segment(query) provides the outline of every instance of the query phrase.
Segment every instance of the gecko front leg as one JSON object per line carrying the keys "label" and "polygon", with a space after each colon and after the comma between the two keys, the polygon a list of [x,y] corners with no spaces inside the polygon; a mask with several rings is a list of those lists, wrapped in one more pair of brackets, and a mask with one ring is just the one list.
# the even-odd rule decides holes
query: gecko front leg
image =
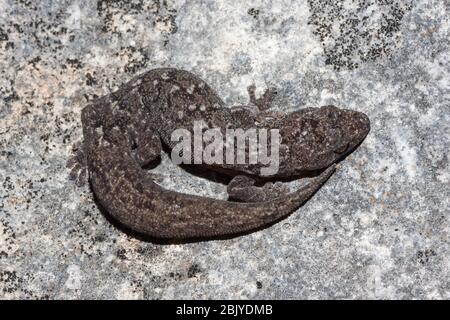
{"label": "gecko front leg", "polygon": [[289,188],[281,182],[274,182],[276,183],[268,182],[261,186],[255,186],[256,181],[250,177],[242,175],[238,175],[231,180],[227,186],[227,192],[230,198],[234,200],[238,200],[244,202],[260,202],[267,201],[281,197],[289,194]]}
{"label": "gecko front leg", "polygon": [[262,96],[258,98],[256,98],[256,86],[253,84],[249,86],[248,85],[247,89],[250,101],[250,102],[258,107],[259,111],[265,111],[271,108],[274,97],[277,93],[276,89],[274,88],[267,88],[264,92]]}

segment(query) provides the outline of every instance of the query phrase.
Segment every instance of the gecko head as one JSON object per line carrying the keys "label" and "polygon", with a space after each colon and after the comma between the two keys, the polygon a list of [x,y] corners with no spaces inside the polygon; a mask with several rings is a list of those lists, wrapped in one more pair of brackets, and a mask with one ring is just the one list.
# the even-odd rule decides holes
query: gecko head
{"label": "gecko head", "polygon": [[330,105],[317,108],[308,108],[297,111],[287,117],[289,123],[285,127],[289,129],[281,136],[288,137],[288,144],[290,147],[290,160],[292,166],[306,170],[313,170],[325,168],[338,161],[351,152],[364,140],[370,130],[370,122],[367,116],[363,113],[351,110],[341,109]]}

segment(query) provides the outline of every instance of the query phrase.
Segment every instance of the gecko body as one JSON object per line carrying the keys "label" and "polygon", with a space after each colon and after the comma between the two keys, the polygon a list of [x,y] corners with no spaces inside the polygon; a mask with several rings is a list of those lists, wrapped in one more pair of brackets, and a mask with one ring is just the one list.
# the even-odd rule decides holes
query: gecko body
{"label": "gecko body", "polygon": [[[77,160],[84,163],[89,173],[89,180],[98,201],[113,217],[131,229],[153,237],[174,239],[222,236],[244,232],[272,223],[286,216],[304,203],[327,180],[334,170],[334,163],[353,150],[366,136],[370,128],[367,116],[361,113],[329,106],[318,108],[307,108],[284,115],[267,111],[274,93],[268,89],[261,98],[256,99],[253,86],[249,88],[251,105],[228,108],[213,90],[201,79],[189,72],[170,68],[152,70],[132,80],[113,93],[98,99],[83,109],[82,118],[84,142]],[[282,140],[279,171],[270,178],[285,178],[307,171],[325,169],[304,187],[289,193],[285,187],[268,183],[258,187],[253,182],[260,176],[261,164],[211,164],[207,167],[236,177],[229,183],[228,192],[234,198],[243,202],[226,201],[179,193],[159,186],[144,168],[160,155],[163,144],[171,148],[175,147],[170,134],[181,127],[191,132],[194,121],[203,121],[208,128],[216,128],[222,132],[230,128],[252,128],[279,129]]]}

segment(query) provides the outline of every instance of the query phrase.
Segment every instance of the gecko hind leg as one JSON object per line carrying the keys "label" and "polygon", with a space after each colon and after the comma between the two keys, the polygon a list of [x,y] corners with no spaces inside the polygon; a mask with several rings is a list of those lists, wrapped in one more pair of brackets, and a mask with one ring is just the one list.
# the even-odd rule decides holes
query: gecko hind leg
{"label": "gecko hind leg", "polygon": [[268,182],[261,186],[255,186],[255,180],[247,176],[242,175],[238,175],[233,178],[230,182],[227,187],[227,191],[230,198],[236,200],[247,202],[259,202],[268,201],[289,194],[289,188],[280,182],[274,182],[276,183]]}
{"label": "gecko hind leg", "polygon": [[136,146],[133,152],[135,158],[138,163],[141,167],[145,167],[151,163],[159,157],[162,151],[161,141],[158,135],[150,131],[152,130],[148,130],[138,137],[135,142]]}
{"label": "gecko hind leg", "polygon": [[[149,166],[160,157],[162,150],[162,144],[159,135],[149,128],[147,128],[138,135],[134,135],[134,145],[132,149],[132,153],[134,158],[141,168],[148,169]],[[160,174],[152,173],[147,171],[146,174],[155,182],[160,182],[164,179]]]}

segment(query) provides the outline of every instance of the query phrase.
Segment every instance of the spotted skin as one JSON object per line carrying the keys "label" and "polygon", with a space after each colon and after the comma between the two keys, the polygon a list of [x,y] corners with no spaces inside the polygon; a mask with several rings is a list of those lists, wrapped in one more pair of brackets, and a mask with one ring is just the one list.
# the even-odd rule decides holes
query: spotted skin
{"label": "spotted skin", "polygon": [[[201,79],[189,72],[170,68],[152,70],[126,83],[117,91],[98,99],[83,109],[82,118],[84,142],[77,150],[75,170],[79,170],[83,163],[89,173],[88,178],[97,199],[112,217],[131,229],[152,237],[174,239],[205,238],[239,234],[270,224],[288,215],[299,207],[316,192],[335,170],[334,163],[350,152],[362,141],[369,131],[369,120],[364,114],[331,106],[304,109],[288,114],[281,114],[268,111],[274,92],[268,90],[259,100],[254,96],[254,87],[249,87],[251,104],[228,108],[213,90]],[[183,128],[191,132],[195,121],[203,121],[207,128],[217,128],[223,133],[230,128],[251,128],[280,129],[283,147],[280,151],[280,170],[270,178],[284,178],[312,170],[325,169],[304,187],[291,193],[278,183],[268,183],[260,187],[255,186],[254,181],[260,177],[261,165],[248,164],[236,165],[219,164],[207,165],[211,169],[226,173],[234,177],[228,189],[233,198],[244,202],[225,201],[170,191],[156,184],[153,176],[147,173],[144,167],[160,156],[163,144],[172,149],[171,133],[176,129]]]}

